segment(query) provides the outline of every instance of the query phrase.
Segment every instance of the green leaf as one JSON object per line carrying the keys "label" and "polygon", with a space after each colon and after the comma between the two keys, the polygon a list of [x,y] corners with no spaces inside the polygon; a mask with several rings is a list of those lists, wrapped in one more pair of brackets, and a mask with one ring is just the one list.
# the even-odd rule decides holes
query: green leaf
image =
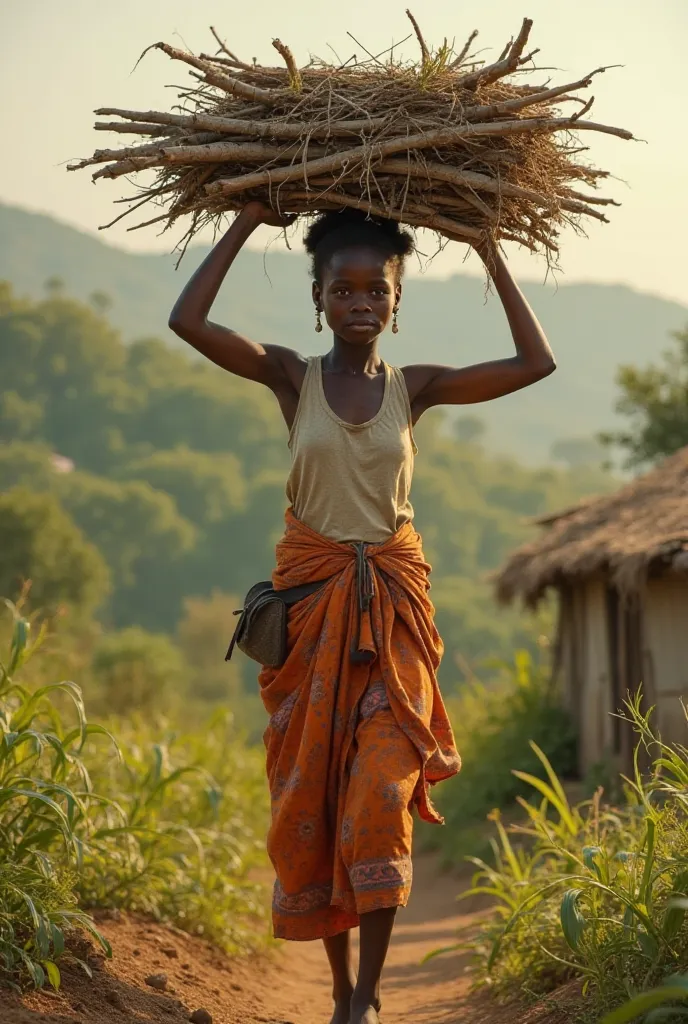
{"label": "green leaf", "polygon": [[57,959],[63,954],[65,947],[65,941],[63,931],[53,922],[51,922],[53,953],[54,958]]}
{"label": "green leaf", "polygon": [[530,785],[541,793],[557,811],[562,821],[572,836],[577,834],[577,827],[573,818],[567,800],[562,801],[553,788],[549,786],[541,779],[528,773],[515,770],[511,773],[516,777]]}
{"label": "green leaf", "polygon": [[656,829],[654,821],[648,817],[646,821],[646,841],[645,863],[640,890],[640,902],[647,907],[651,907],[652,897],[652,880],[654,864],[654,854]]}
{"label": "green leaf", "polygon": [[651,1010],[666,1006],[673,1002],[688,1001],[688,977],[677,977],[669,980],[662,986],[636,996],[623,1006],[604,1017],[600,1024],[628,1024]]}
{"label": "green leaf", "polygon": [[47,960],[40,961],[41,962],[46,972],[48,980],[52,987],[56,992],[59,988],[61,983],[61,977],[60,972],[57,966],[53,961]]}
{"label": "green leaf", "polygon": [[563,896],[560,911],[560,918],[562,929],[566,942],[574,952],[578,952],[581,938],[587,926],[587,921],[580,911],[578,904],[579,899],[584,892],[582,888],[568,890]]}

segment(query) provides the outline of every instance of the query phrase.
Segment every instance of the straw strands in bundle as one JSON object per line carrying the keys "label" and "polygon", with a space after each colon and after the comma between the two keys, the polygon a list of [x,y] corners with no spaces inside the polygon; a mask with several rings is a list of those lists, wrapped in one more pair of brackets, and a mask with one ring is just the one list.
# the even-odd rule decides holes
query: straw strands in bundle
{"label": "straw strands in bundle", "polygon": [[167,227],[189,216],[186,243],[207,223],[218,225],[223,216],[253,200],[264,201],[282,213],[307,215],[331,209],[357,208],[372,216],[393,219],[415,228],[428,228],[449,239],[474,242],[485,236],[515,241],[556,261],[560,229],[568,223],[581,231],[586,217],[605,222],[604,208],[615,203],[597,192],[600,181],[610,175],[587,164],[580,133],[599,132],[629,140],[632,133],[587,119],[593,101],[580,95],[605,68],[563,85],[525,82],[525,73],[538,74],[528,44],[533,22],[526,20],[495,63],[484,63],[471,54],[476,32],[458,53],[446,42],[432,52],[412,15],[408,12],[421,48],[419,62],[402,61],[392,50],[335,65],[316,59],[299,69],[290,49],[277,39],[273,43],[285,66],[269,67],[242,62],[214,33],[220,52],[197,56],[161,42],[152,47],[189,66],[193,82],[179,92],[179,104],[168,112],[100,108],[95,114],[112,119],[96,122],[96,130],[135,135],[145,140],[134,145],[96,150],[93,156],[70,165],[70,170],[100,165],[93,179],[135,177],[138,191],[114,222],[149,203],[161,211],[136,227],[161,222]]}

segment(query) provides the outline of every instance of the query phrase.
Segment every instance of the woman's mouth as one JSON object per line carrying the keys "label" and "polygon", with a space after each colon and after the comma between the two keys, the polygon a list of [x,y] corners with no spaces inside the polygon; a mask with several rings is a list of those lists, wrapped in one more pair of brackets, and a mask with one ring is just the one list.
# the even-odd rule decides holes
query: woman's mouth
{"label": "woman's mouth", "polygon": [[378,326],[376,322],[369,320],[359,320],[353,321],[348,325],[349,330],[358,332],[363,332],[377,329]]}

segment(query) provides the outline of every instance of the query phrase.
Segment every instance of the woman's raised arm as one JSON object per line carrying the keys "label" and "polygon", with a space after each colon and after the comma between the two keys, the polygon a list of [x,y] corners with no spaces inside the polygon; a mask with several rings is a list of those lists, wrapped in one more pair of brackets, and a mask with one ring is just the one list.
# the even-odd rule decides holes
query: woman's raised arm
{"label": "woman's raised arm", "polygon": [[169,318],[169,327],[177,335],[219,366],[236,375],[262,383],[276,392],[294,387],[298,393],[303,375],[302,358],[293,350],[280,346],[257,343],[230,329],[214,323],[208,319],[211,308],[226,274],[246,241],[259,225],[286,226],[292,219],[281,217],[267,206],[255,201],[247,205],[236,218],[227,232],[215,246],[193,275],[176,302]]}
{"label": "woman's raised arm", "polygon": [[507,318],[517,353],[512,357],[459,368],[444,366],[418,365],[405,367],[404,371],[415,420],[425,409],[442,404],[465,404],[482,402],[500,397],[528,386],[551,374],[556,368],[555,360],[542,328],[499,252],[476,247],[490,272]]}

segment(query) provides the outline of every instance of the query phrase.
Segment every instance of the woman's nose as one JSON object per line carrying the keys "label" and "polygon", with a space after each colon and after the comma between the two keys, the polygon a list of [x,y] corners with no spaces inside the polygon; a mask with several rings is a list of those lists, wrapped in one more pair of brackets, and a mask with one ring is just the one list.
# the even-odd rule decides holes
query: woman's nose
{"label": "woman's nose", "polygon": [[368,297],[364,295],[353,296],[352,307],[351,305],[352,312],[367,312],[371,310],[371,306]]}

